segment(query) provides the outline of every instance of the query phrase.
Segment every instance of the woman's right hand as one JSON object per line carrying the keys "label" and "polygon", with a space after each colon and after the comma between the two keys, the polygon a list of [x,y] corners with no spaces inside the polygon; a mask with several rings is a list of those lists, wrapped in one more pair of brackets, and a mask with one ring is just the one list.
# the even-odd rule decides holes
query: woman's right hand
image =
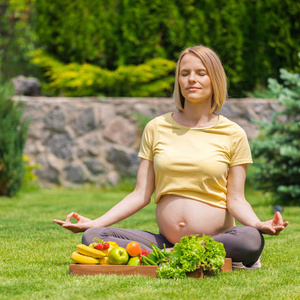
{"label": "woman's right hand", "polygon": [[[65,220],[65,221],[55,219],[52,221],[65,228],[69,230],[74,233],[83,232],[88,229],[92,227],[93,227],[93,221],[90,219],[82,216],[75,212],[71,212],[73,213],[68,214]],[[72,223],[71,220],[72,217],[76,219],[79,222],[75,223]]]}
{"label": "woman's right hand", "polygon": [[[113,207],[106,213],[100,217],[94,220],[84,217],[74,212],[71,213],[67,216],[65,221],[59,220],[54,219],[53,221],[64,228],[68,229],[74,233],[81,232],[93,227],[106,227],[110,226],[127,218],[143,208],[150,203],[152,194],[154,190],[155,182],[155,174],[153,164],[153,162],[145,159],[141,159],[141,161],[138,172],[137,177],[137,182],[134,191],[129,194],[122,200]],[[71,223],[71,218],[74,217],[79,222],[75,223]]]}

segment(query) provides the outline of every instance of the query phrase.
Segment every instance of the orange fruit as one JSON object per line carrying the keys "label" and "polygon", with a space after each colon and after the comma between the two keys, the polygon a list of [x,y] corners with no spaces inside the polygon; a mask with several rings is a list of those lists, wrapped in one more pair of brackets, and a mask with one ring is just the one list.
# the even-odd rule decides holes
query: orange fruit
{"label": "orange fruit", "polygon": [[126,250],[131,257],[138,256],[139,256],[140,253],[142,249],[141,248],[141,247],[137,242],[133,241],[129,243],[128,243],[126,247]]}

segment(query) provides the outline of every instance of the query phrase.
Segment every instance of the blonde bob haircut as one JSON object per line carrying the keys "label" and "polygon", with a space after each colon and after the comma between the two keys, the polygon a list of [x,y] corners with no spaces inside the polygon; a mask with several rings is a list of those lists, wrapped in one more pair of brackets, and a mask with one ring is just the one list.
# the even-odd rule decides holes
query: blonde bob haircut
{"label": "blonde bob haircut", "polygon": [[219,111],[227,98],[227,84],[226,75],[224,69],[220,60],[218,56],[215,52],[208,48],[202,45],[201,45],[188,48],[182,52],[178,59],[175,74],[175,78],[174,91],[173,95],[177,109],[182,112],[184,109],[185,100],[181,92],[179,84],[180,66],[181,61],[184,55],[188,53],[193,53],[199,58],[206,69],[211,81],[213,93],[212,98],[211,109],[210,111],[211,113]]}

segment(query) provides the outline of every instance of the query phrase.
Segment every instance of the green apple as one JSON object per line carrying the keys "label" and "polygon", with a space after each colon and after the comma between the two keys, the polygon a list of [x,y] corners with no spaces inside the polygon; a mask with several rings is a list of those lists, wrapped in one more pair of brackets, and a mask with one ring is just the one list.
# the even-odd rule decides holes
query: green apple
{"label": "green apple", "polygon": [[142,264],[140,262],[140,257],[138,256],[134,257],[131,257],[127,263],[127,265],[138,265]]}
{"label": "green apple", "polygon": [[126,265],[129,259],[129,256],[125,248],[121,247],[114,247],[109,253],[108,255],[109,263],[113,265]]}

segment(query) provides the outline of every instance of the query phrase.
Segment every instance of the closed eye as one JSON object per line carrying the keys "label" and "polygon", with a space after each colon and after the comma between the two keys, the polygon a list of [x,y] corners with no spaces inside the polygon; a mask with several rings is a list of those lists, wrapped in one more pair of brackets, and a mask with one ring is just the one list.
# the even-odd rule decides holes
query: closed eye
{"label": "closed eye", "polygon": [[[202,69],[201,70],[197,70],[196,73],[196,74],[200,76],[204,76],[207,75],[206,70]],[[186,70],[182,70],[180,74],[182,76],[186,76],[190,74],[190,72]]]}

